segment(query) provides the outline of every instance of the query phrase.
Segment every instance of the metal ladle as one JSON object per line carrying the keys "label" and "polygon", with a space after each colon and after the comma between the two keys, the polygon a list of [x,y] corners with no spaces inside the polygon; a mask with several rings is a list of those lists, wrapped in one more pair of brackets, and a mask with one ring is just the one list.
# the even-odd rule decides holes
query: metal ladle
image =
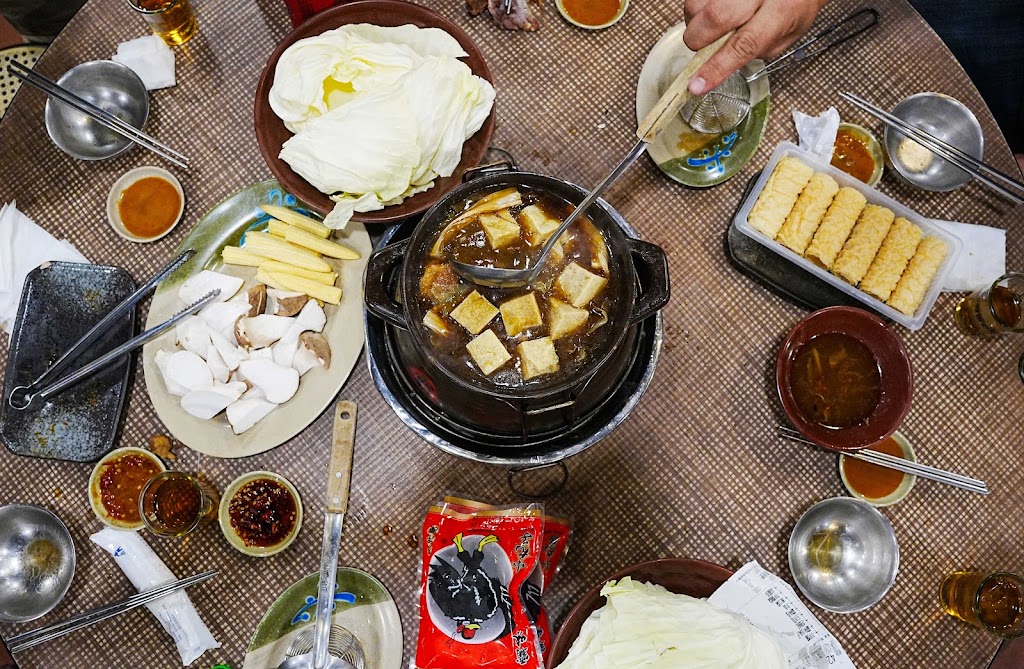
{"label": "metal ladle", "polygon": [[329,642],[340,541],[345,514],[348,507],[355,434],[356,414],[356,404],[346,401],[337,402],[335,410],[333,439],[326,491],[326,515],[318,587],[315,626],[312,651],[288,658],[281,663],[278,669],[354,669],[354,664],[329,653]]}
{"label": "metal ladle", "polygon": [[479,285],[497,287],[518,287],[527,285],[534,281],[543,268],[551,250],[561,236],[576,219],[583,215],[593,202],[646,151],[647,145],[665,129],[690,96],[688,85],[691,78],[725,43],[733,33],[729,33],[710,45],[699,50],[639,125],[636,135],[639,140],[622,160],[584,199],[550,236],[531,266],[524,269],[509,269],[463,263],[454,258],[449,259],[455,271],[468,280]]}
{"label": "metal ladle", "polygon": [[749,84],[761,77],[796,63],[809,59],[845,42],[877,25],[880,15],[874,8],[864,8],[845,17],[827,28],[809,40],[786,52],[746,78],[739,72],[732,73],[723,83],[704,95],[692,97],[682,106],[680,114],[685,122],[696,132],[715,135],[730,131],[740,124],[749,114],[751,107],[751,93]]}

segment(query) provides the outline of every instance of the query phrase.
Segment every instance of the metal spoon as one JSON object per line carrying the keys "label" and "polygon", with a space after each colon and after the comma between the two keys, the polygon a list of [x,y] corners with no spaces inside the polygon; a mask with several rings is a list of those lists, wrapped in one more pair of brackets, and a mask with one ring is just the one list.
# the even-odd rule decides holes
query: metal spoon
{"label": "metal spoon", "polygon": [[335,412],[333,441],[326,492],[326,515],[320,568],[314,637],[312,651],[288,658],[279,665],[279,669],[355,669],[352,663],[329,654],[329,641],[340,541],[345,513],[348,506],[356,422],[356,404],[342,400],[336,406]]}
{"label": "metal spoon", "polygon": [[530,268],[516,270],[462,263],[453,258],[449,259],[455,271],[468,280],[479,285],[497,287],[518,287],[527,285],[536,279],[543,267],[551,250],[568,227],[587,210],[606,188],[620,176],[646,151],[647,145],[660,134],[690,97],[688,85],[691,78],[725,43],[733,33],[729,33],[710,45],[698,51],[639,125],[636,135],[639,140],[617,166],[597,185],[562,223],[549,238]]}

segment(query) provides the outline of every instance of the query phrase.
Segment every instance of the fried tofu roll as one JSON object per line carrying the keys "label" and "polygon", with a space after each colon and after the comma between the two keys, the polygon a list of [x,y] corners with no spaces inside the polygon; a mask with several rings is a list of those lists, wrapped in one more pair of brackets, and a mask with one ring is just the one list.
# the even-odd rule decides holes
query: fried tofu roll
{"label": "fried tofu roll", "polygon": [[840,251],[847,240],[859,216],[866,204],[866,197],[854,188],[844,187],[839,189],[805,252],[806,258],[825,269],[830,269]]}
{"label": "fried tofu roll", "polygon": [[891,210],[877,205],[867,205],[862,212],[849,238],[844,245],[831,269],[832,273],[855,287],[864,276],[887,235],[895,216]]}
{"label": "fried tofu roll", "polygon": [[757,230],[774,239],[796,203],[798,197],[808,183],[814,173],[813,169],[796,158],[786,156],[779,161],[758,197],[748,216],[748,223]]}
{"label": "fried tofu roll", "polygon": [[831,177],[823,173],[815,173],[797,199],[796,203],[780,230],[776,239],[785,246],[798,254],[803,254],[839,189],[837,182]]}
{"label": "fried tofu roll", "polygon": [[889,298],[921,240],[922,232],[920,228],[904,218],[900,217],[895,219],[878,253],[858,287],[863,291],[884,302]]}
{"label": "fried tofu roll", "polygon": [[926,237],[919,244],[907,267],[888,300],[888,304],[910,317],[915,313],[945,257],[947,252],[946,243],[935,237]]}

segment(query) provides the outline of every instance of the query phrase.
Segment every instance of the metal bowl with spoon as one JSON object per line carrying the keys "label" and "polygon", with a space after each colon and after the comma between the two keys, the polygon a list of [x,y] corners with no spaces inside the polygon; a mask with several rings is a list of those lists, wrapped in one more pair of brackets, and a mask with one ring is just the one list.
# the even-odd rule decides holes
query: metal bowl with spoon
{"label": "metal bowl with spoon", "polygon": [[[308,647],[308,641],[298,644],[300,637],[295,640],[289,650],[310,650],[290,657],[279,665],[279,669],[362,669],[363,653],[358,640],[348,631],[331,623],[340,540],[349,499],[356,421],[356,404],[342,400],[335,407],[333,442],[330,458],[326,491],[326,512],[315,621],[312,646]],[[333,640],[336,655],[330,651]]]}

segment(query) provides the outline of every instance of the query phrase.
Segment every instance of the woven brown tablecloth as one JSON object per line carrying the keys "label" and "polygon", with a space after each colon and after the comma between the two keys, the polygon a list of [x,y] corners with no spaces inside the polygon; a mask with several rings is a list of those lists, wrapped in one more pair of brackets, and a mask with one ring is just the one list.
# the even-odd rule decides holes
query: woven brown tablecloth
{"label": "woven brown tablecloth", "polygon": [[[937,37],[903,1],[878,0],[883,22],[871,36],[850,48],[772,78],[773,114],[756,157],[736,178],[712,190],[694,191],[673,184],[644,158],[606,196],[646,238],[664,246],[670,257],[674,296],[666,311],[666,346],[652,386],[630,418],[609,438],[569,461],[570,482],[548,505],[574,517],[576,530],[569,559],[545,597],[557,622],[584,591],[613,570],[640,561],[669,555],[700,558],[735,568],[752,559],[787,579],[786,542],[797,517],[815,501],[843,493],[833,456],[775,438],[774,360],[777,344],[803,313],[734,271],[722,253],[722,235],[744,185],[780,140],[794,137],[790,109],[816,113],[833,103],[847,119],[882,129],[837,98],[840,90],[859,91],[887,108],[914,91],[941,91],[962,100],[979,117],[987,138],[986,158],[1003,171],[1016,170],[1009,150],[975,88]],[[901,330],[917,373],[914,403],[904,428],[923,461],[985,479],[993,492],[986,498],[921,480],[907,500],[885,512],[900,536],[901,562],[898,580],[883,602],[866,612],[842,617],[813,609],[861,666],[985,667],[998,642],[941,614],[935,594],[942,575],[954,568],[1019,569],[1024,528],[1024,478],[1018,410],[1024,397],[1015,369],[1020,340],[976,341],[958,334],[950,320],[955,297],[944,294],[921,332]],[[178,86],[153,93],[148,131],[191,157],[193,169],[180,175],[189,199],[184,224],[158,244],[130,246],[114,234],[104,219],[105,193],[128,168],[160,161],[138,148],[99,164],[74,160],[57,150],[45,136],[42,95],[22,89],[0,126],[0,200],[17,199],[19,208],[58,237],[69,237],[93,262],[123,265],[139,280],[151,276],[194,222],[221,199],[246,185],[269,177],[252,132],[252,96],[264,61],[290,27],[282,1],[195,0],[201,32],[177,53]],[[499,92],[498,123],[493,143],[511,151],[524,167],[584,184],[595,184],[633,143],[635,85],[643,60],[660,35],[682,18],[682,2],[635,2],[621,24],[601,33],[584,33],[560,20],[550,0],[544,0],[545,26],[536,34],[503,33],[486,17],[468,19],[462,0],[431,0],[424,3],[465,27],[485,52]],[[362,361],[341,393],[360,404],[351,516],[346,521],[341,563],[364,568],[384,580],[402,611],[407,654],[415,642],[419,550],[408,539],[418,533],[426,505],[444,491],[457,490],[494,502],[511,501],[503,469],[457,460],[418,440],[381,400]],[[243,558],[211,527],[184,541],[147,540],[179,576],[217,566],[222,575],[190,593],[223,648],[203,656],[196,668],[227,660],[237,668],[259,617],[283,589],[318,566],[323,475],[331,425],[326,413],[295,440],[260,456],[229,462],[182,451],[178,465],[205,474],[221,487],[248,469],[272,469],[295,481],[307,502],[307,523],[293,548],[264,560]],[[107,555],[87,540],[100,527],[86,501],[90,465],[16,457],[0,448],[0,503],[26,502],[51,508],[69,524],[79,552],[77,577],[65,601],[39,623],[50,622],[126,596],[131,587]],[[141,610],[18,656],[23,667],[178,667],[174,646],[148,613]],[[146,28],[121,2],[92,0],[49,48],[37,69],[52,79],[81,61],[109,57],[118,42],[143,35]],[[885,177],[879,188],[927,216],[1009,227],[1008,266],[1020,268],[1024,245],[1016,215],[975,183],[952,195],[919,193]],[[161,430],[137,368],[122,433],[121,445],[137,445]],[[823,20],[850,11],[854,2],[841,0],[827,7]],[[0,337],[0,365],[6,362],[6,337]],[[3,627],[8,636],[26,627]]]}

